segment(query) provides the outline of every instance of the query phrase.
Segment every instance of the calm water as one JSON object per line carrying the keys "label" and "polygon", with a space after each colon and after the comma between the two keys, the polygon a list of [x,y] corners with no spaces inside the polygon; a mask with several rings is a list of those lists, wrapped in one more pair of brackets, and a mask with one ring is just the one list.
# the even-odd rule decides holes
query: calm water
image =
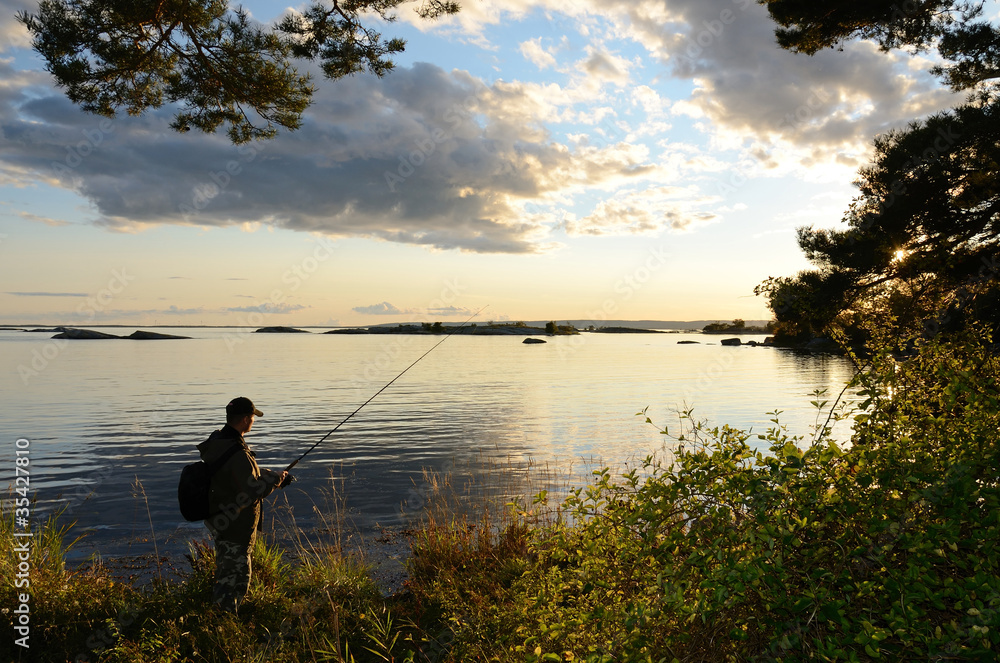
{"label": "calm water", "polygon": [[[775,349],[719,346],[717,337],[696,334],[626,335],[583,334],[577,337],[550,337],[546,345],[523,345],[520,337],[451,337],[340,429],[293,471],[299,480],[283,493],[299,525],[313,527],[335,476],[358,530],[405,524],[420,507],[424,469],[450,471],[488,482],[495,474],[489,464],[547,466],[565,483],[581,484],[595,463],[622,464],[661,449],[666,438],[634,414],[646,406],[657,424],[676,423],[675,411],[685,403],[709,421],[764,431],[775,408],[792,431],[806,435],[815,419],[811,391],[826,388],[835,396],[852,373],[849,363],[838,357],[803,355]],[[196,337],[186,341],[52,341],[49,334],[0,331],[0,355],[3,445],[13,475],[16,439],[29,439],[31,486],[40,513],[57,505],[69,506],[75,533],[87,534],[74,554],[139,555],[153,552],[152,529],[160,554],[184,552],[188,540],[206,535],[201,525],[183,522],[176,507],[176,483],[182,465],[198,460],[195,446],[224,422],[224,405],[235,395],[247,395],[265,414],[247,438],[261,465],[281,469],[441,338],[421,336],[270,335],[234,329],[161,330]],[[678,345],[679,340],[699,340],[701,345]]]}

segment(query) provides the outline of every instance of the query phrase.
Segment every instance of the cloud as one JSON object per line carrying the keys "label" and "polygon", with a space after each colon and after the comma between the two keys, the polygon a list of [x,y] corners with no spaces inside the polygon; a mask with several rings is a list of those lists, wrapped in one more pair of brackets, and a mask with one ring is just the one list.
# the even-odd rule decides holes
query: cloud
{"label": "cloud", "polygon": [[428,315],[445,317],[458,316],[469,317],[476,311],[464,307],[446,306],[447,307],[429,308],[424,312]]}
{"label": "cloud", "polygon": [[707,120],[704,130],[728,136],[766,138],[782,149],[802,148],[803,152],[792,155],[799,163],[809,158],[835,160],[839,152],[849,151],[858,156],[866,155],[871,136],[949,106],[959,99],[922,71],[912,71],[909,55],[885,54],[869,42],[848,43],[842,52],[827,50],[810,57],[782,50],[775,44],[774,25],[764,6],[749,0],[679,0],[670,4],[664,15],[640,10],[653,2],[645,0],[629,11],[629,31],[653,52],[659,54],[664,66],[673,76],[694,80],[696,88],[686,106]]}
{"label": "cloud", "polygon": [[[621,76],[629,70],[625,59],[609,60],[604,43],[612,39],[632,42],[642,47],[654,62],[645,62],[647,70],[659,65],[662,75],[695,82],[691,98],[680,101],[676,110],[703,120],[697,127],[727,148],[738,148],[740,141],[752,136],[769,150],[774,175],[823,163],[840,166],[836,176],[843,177],[845,169],[854,170],[868,158],[872,136],[961,102],[962,96],[946,90],[926,71],[932,63],[903,52],[884,53],[867,41],[846,44],[843,51],[827,50],[810,57],[781,50],[775,42],[775,25],[762,4],[750,0],[581,0],[568,4],[557,0],[519,1],[506,13],[503,4],[484,3],[474,11],[463,11],[460,19],[468,31],[475,31],[525,14],[533,7],[546,12],[552,35],[587,40],[588,57],[580,63],[590,74]],[[522,54],[542,57],[541,38],[522,43]]]}
{"label": "cloud", "polygon": [[5,294],[22,297],[88,297],[87,293],[48,292],[23,292],[7,291]]}
{"label": "cloud", "polygon": [[[550,249],[549,228],[518,217],[518,202],[573,183],[574,174],[589,170],[580,157],[552,140],[533,113],[542,103],[531,86],[485,85],[469,75],[420,64],[384,78],[354,77],[323,87],[301,130],[268,142],[235,147],[219,136],[176,135],[167,126],[167,111],[111,121],[83,114],[62,96],[22,93],[0,108],[0,120],[7,140],[0,147],[0,159],[7,167],[79,193],[98,211],[97,224],[111,229],[133,231],[159,224],[226,226],[249,222],[332,236],[366,237],[438,248],[480,252],[531,253]],[[617,176],[604,161],[599,180]]]}
{"label": "cloud", "polygon": [[383,302],[367,306],[361,306],[352,308],[353,312],[369,315],[418,315],[440,317],[447,317],[462,316],[467,317],[472,315],[474,311],[465,307],[447,306],[419,309],[409,308],[405,309],[401,309],[388,302]]}
{"label": "cloud", "polygon": [[522,55],[540,69],[544,69],[555,68],[557,64],[556,58],[548,51],[542,47],[540,38],[520,43],[519,49]]}
{"label": "cloud", "polygon": [[53,227],[58,227],[70,225],[67,221],[61,220],[43,216],[24,211],[18,211],[16,215],[26,220],[41,223]]}
{"label": "cloud", "polygon": [[692,188],[657,187],[641,190],[621,191],[599,202],[592,213],[581,219],[570,216],[566,221],[565,227],[568,234],[597,236],[610,235],[655,235],[665,231],[686,231],[700,225],[716,221],[720,218],[712,212],[700,210],[700,206],[714,202],[713,198],[701,196]]}
{"label": "cloud", "polygon": [[223,311],[228,312],[249,313],[286,314],[306,309],[311,307],[299,304],[293,304],[281,303],[277,304],[269,302],[265,302],[258,305],[250,306],[224,308]]}
{"label": "cloud", "polygon": [[588,57],[580,63],[580,68],[587,73],[589,77],[599,82],[607,82],[619,86],[625,85],[629,80],[630,63],[626,60],[601,49],[590,47],[588,51]]}
{"label": "cloud", "polygon": [[206,313],[206,311],[203,307],[193,308],[181,308],[174,305],[172,305],[166,309],[147,310],[139,312],[140,313],[148,315],[196,315]]}
{"label": "cloud", "polygon": [[[8,20],[0,21],[0,52],[16,47],[29,47],[31,40],[30,35],[23,25],[8,18]],[[4,0],[3,7],[3,13],[9,17],[21,12],[38,12],[38,3],[34,0]]]}
{"label": "cloud", "polygon": [[357,313],[372,315],[393,315],[406,313],[408,311],[402,311],[392,304],[388,302],[382,302],[382,303],[366,306],[355,307],[351,310]]}
{"label": "cloud", "polygon": [[[362,237],[439,249],[489,253],[541,253],[559,247],[553,231],[561,227],[571,234],[650,234],[694,228],[720,218],[702,190],[711,175],[739,169],[754,176],[849,177],[867,157],[872,135],[952,104],[957,98],[922,71],[912,70],[910,57],[882,53],[867,43],[848,44],[843,52],[822,52],[811,58],[778,49],[766,8],[749,0],[580,0],[513,0],[507,3],[472,3],[457,16],[416,27],[485,42],[484,28],[544,12],[551,35],[520,41],[520,54],[538,67],[563,77],[562,83],[497,79],[489,84],[467,72],[418,63],[384,77],[360,76],[321,83],[301,129],[267,142],[234,147],[223,136],[179,135],[168,128],[173,109],[111,120],[84,114],[55,89],[45,72],[17,70],[12,59],[0,61],[0,185],[25,187],[43,183],[79,193],[94,211],[91,222],[114,231],[134,231],[165,224],[280,228],[337,237]],[[0,20],[0,37],[19,34],[9,17]],[[701,135],[673,136],[674,125],[693,126]],[[693,81],[690,95],[674,93],[676,80]],[[670,99],[652,86],[670,78]],[[524,214],[529,204],[544,208],[540,213]],[[621,89],[641,75],[644,84]],[[28,0],[12,0],[29,9]]]}

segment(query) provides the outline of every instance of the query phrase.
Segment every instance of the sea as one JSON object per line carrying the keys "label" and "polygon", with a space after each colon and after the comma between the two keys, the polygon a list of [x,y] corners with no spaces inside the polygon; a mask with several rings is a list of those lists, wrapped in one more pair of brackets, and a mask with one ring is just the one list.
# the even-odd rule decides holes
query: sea
{"label": "sea", "polygon": [[[555,500],[568,489],[589,484],[594,470],[606,467],[622,473],[651,455],[668,460],[679,444],[675,437],[695,420],[714,426],[729,425],[760,434],[779,424],[806,444],[827,415],[815,403],[835,403],[855,371],[846,358],[767,347],[722,346],[720,336],[693,333],[621,334],[592,333],[544,338],[545,344],[524,344],[521,336],[344,335],[323,333],[263,334],[247,328],[148,328],[191,338],[184,340],[56,340],[48,332],[0,331],[0,451],[10,486],[4,504],[27,487],[33,527],[55,514],[66,528],[70,564],[112,559],[183,557],[193,542],[208,538],[203,524],[184,521],[177,508],[176,489],[182,467],[199,459],[196,445],[224,424],[225,404],[235,396],[248,396],[263,413],[246,438],[262,466],[282,470],[336,428],[292,469],[296,481],[268,501],[266,528],[271,533],[294,531],[320,539],[346,527],[355,541],[366,541],[414,526],[445,484],[457,494],[501,493],[502,501],[529,500],[543,489]],[[834,437],[849,441],[850,420],[838,423]],[[128,328],[103,330],[127,336]]]}

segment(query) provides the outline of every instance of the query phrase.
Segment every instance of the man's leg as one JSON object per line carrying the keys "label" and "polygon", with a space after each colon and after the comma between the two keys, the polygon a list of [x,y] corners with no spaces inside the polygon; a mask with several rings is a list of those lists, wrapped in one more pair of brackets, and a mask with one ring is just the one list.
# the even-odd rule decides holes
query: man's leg
{"label": "man's leg", "polygon": [[216,552],[216,570],[213,600],[222,609],[235,614],[248,589],[251,575],[251,553],[252,545],[216,540],[215,544]]}

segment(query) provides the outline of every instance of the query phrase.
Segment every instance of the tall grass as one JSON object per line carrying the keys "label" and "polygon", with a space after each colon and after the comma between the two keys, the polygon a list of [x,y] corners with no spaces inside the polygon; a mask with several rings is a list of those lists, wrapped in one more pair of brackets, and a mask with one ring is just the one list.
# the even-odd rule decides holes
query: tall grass
{"label": "tall grass", "polygon": [[[408,587],[395,596],[383,596],[382,588],[372,579],[372,565],[353,545],[359,535],[347,519],[345,481],[334,480],[314,508],[319,537],[297,525],[294,512],[285,504],[271,509],[275,535],[258,541],[253,551],[251,586],[237,617],[213,608],[211,600],[214,577],[214,549],[209,539],[193,541],[188,548],[187,569],[176,578],[157,572],[139,584],[117,577],[98,560],[78,568],[68,568],[64,558],[75,542],[70,538],[73,525],[54,514],[34,531],[30,579],[31,633],[28,653],[5,638],[0,646],[0,660],[129,662],[146,663],[173,661],[334,661],[341,662],[446,660],[450,646],[449,625],[437,622],[440,612],[424,610]],[[457,478],[457,474],[426,472],[423,477],[425,504],[410,535],[424,553],[412,569],[418,575],[428,573],[428,564],[444,564],[447,557],[456,568],[467,567],[486,549],[519,549],[510,537],[501,546],[491,543],[495,533],[509,525],[504,504],[512,495],[523,494],[524,468],[494,464],[489,471],[494,480],[488,486]],[[0,606],[16,606],[16,557],[5,555],[0,558],[0,571],[5,579],[0,592]],[[15,521],[11,509],[0,519],[0,535],[6,541],[14,541]],[[138,509],[149,519],[144,490],[138,481],[132,488]],[[13,616],[8,608],[0,622],[13,625]]]}

